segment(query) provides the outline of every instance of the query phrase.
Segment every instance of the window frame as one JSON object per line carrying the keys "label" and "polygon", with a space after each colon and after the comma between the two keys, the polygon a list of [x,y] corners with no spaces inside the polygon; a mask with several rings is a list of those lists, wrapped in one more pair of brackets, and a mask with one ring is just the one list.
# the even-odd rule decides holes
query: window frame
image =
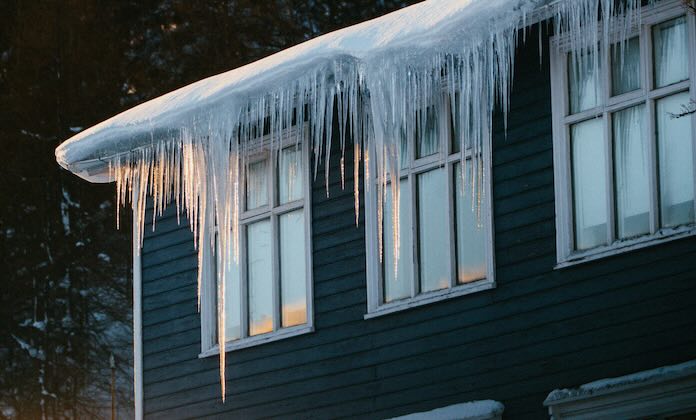
{"label": "window frame", "polygon": [[[281,132],[282,141],[279,147],[277,139],[271,140],[270,134],[256,140],[250,148],[250,153],[244,162],[239,161],[243,166],[240,193],[239,247],[240,280],[240,309],[241,337],[236,339],[228,339],[225,345],[226,352],[252,347],[296,336],[314,332],[312,242],[312,212],[311,201],[312,189],[310,173],[310,149],[308,145],[308,127],[305,122],[302,141],[296,142],[298,128],[294,126]],[[281,295],[279,225],[280,216],[302,209],[304,217],[306,296],[306,323],[287,327],[281,327]],[[271,224],[272,256],[272,270],[273,330],[266,333],[250,336],[248,322],[247,237],[247,225],[267,219]],[[217,282],[216,255],[204,262],[203,283],[201,287],[201,351],[199,359],[219,354],[219,346],[217,342]],[[301,199],[280,204],[278,185],[279,166],[278,161],[283,149],[297,146],[301,146],[303,195]],[[268,159],[267,171],[268,201],[266,205],[247,210],[246,205],[247,185],[246,170],[249,164]]]}
{"label": "window frame", "polygon": [[[486,267],[486,278],[463,284],[457,284],[456,265],[456,220],[454,192],[454,169],[456,164],[472,160],[472,150],[453,151],[452,131],[453,125],[450,101],[444,91],[440,98],[440,110],[446,114],[445,121],[438,118],[438,125],[440,140],[444,139],[445,147],[440,143],[438,152],[417,159],[416,135],[407,140],[409,168],[400,170],[400,180],[408,178],[411,191],[411,204],[412,224],[411,228],[412,246],[410,250],[400,249],[401,256],[411,254],[413,261],[413,279],[410,297],[383,304],[383,290],[384,286],[382,268],[384,262],[379,262],[378,214],[377,180],[373,177],[363,180],[365,195],[365,221],[367,281],[367,312],[363,319],[369,319],[452,298],[491,289],[496,286],[495,277],[494,232],[492,205],[492,175],[491,142],[484,140],[482,150],[483,177],[480,216],[484,232]],[[417,175],[443,167],[446,171],[446,189],[448,193],[448,236],[450,252],[450,262],[449,267],[450,279],[449,288],[419,293],[420,271],[418,257],[419,249],[417,214]],[[374,159],[368,159],[369,172],[375,175],[376,169]],[[490,128],[484,124],[483,139],[491,139]]]}
{"label": "window frame", "polygon": [[[657,100],[683,92],[689,92],[691,99],[696,99],[696,41],[686,47],[689,52],[689,80],[684,81],[660,88],[654,88],[652,29],[653,25],[686,15],[688,37],[692,40],[696,39],[696,17],[686,11],[679,0],[666,0],[662,2],[642,7],[640,25],[627,32],[627,39],[640,36],[641,89],[611,97],[611,67],[605,63],[610,63],[611,51],[601,50],[601,59],[605,64],[601,71],[600,103],[597,107],[570,115],[569,105],[568,70],[568,55],[570,47],[566,33],[551,37],[551,82],[553,126],[554,187],[556,211],[556,241],[557,263],[555,268],[561,268],[689,236],[696,235],[696,223],[672,228],[660,228],[657,166],[655,106]],[[613,150],[612,113],[645,103],[648,114],[646,124],[648,133],[650,168],[650,233],[634,238],[622,240],[616,238],[616,224]],[[607,244],[586,250],[574,250],[574,232],[570,129],[572,124],[590,120],[594,118],[603,118],[607,201]],[[696,172],[696,115],[691,115],[693,166]],[[621,42],[618,33],[610,43]]]}

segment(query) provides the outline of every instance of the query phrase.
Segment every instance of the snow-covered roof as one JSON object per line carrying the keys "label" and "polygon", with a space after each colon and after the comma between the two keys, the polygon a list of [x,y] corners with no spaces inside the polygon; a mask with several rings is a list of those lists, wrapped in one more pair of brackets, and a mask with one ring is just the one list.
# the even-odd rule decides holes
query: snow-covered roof
{"label": "snow-covered roof", "polygon": [[547,397],[544,403],[546,405],[557,404],[564,401],[588,397],[606,393],[633,386],[645,385],[683,377],[696,375],[696,359],[679,364],[671,365],[618,377],[602,379],[591,382],[572,389],[558,389],[551,392]]}
{"label": "snow-covered roof", "polygon": [[360,67],[361,77],[369,77],[371,72],[379,72],[379,60],[394,54],[405,55],[416,64],[422,55],[429,58],[436,52],[447,53],[458,49],[461,44],[483,37],[496,35],[496,30],[517,21],[521,24],[529,19],[533,11],[553,1],[549,0],[428,0],[372,20],[321,36],[242,67],[199,81],[132,108],[75,135],[55,149],[56,159],[60,165],[93,182],[102,182],[112,180],[105,172],[106,161],[113,156],[152,144],[188,124],[192,124],[191,113],[201,114],[223,104],[229,105],[230,112],[237,112],[234,106],[272,91],[299,78],[316,69],[344,62]]}
{"label": "snow-covered roof", "polygon": [[430,411],[414,413],[390,419],[391,420],[491,420],[500,419],[504,411],[504,405],[498,401],[488,400],[476,401],[461,403],[435,409]]}

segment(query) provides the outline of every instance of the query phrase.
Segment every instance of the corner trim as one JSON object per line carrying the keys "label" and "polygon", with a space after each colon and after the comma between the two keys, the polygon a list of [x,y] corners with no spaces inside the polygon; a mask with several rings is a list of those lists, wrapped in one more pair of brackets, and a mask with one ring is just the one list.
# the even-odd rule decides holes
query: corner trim
{"label": "corner trim", "polygon": [[133,338],[134,364],[134,414],[135,420],[142,420],[144,415],[143,386],[143,352],[142,329],[142,272],[140,244],[138,242],[140,228],[137,211],[138,207],[138,194],[134,194],[133,207],[132,239],[133,257],[132,274],[133,272]]}

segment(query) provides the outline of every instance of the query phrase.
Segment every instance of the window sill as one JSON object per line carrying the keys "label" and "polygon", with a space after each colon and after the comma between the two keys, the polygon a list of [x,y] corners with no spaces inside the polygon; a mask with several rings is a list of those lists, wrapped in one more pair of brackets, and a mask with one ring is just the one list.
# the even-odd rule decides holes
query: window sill
{"label": "window sill", "polygon": [[453,287],[453,288],[425,293],[409,299],[406,299],[382,305],[370,311],[364,315],[364,319],[370,319],[417,307],[449,299],[491,289],[496,286],[495,282],[491,279],[484,279],[478,281]]}
{"label": "window sill", "polygon": [[696,226],[692,225],[663,229],[652,235],[648,235],[641,237],[629,240],[617,242],[611,245],[575,253],[572,254],[565,259],[558,262],[553,269],[560,269],[616,255],[651,246],[657,245],[684,238],[696,235]]}
{"label": "window sill", "polygon": [[[225,351],[228,352],[247,348],[257,346],[276,341],[314,332],[314,327],[310,325],[305,324],[282,329],[278,331],[251,337],[249,337],[239,340],[228,341],[225,346]],[[203,358],[214,356],[219,354],[219,345],[214,345],[214,346],[201,352],[198,357]]]}

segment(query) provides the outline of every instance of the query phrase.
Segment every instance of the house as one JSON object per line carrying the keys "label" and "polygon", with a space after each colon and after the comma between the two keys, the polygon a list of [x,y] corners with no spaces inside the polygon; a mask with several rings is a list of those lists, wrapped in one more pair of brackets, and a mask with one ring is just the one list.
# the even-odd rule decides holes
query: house
{"label": "house", "polygon": [[55,151],[60,165],[93,182],[116,181],[119,200],[133,203],[136,413],[149,418],[264,417],[307,418],[643,418],[686,419],[696,415],[696,235],[694,171],[696,120],[691,100],[696,97],[696,19],[681,0],[626,1],[617,7],[613,0],[537,0],[479,1],[431,0],[371,21],[329,34],[234,71],[207,79],[136,107],[75,136]]}

